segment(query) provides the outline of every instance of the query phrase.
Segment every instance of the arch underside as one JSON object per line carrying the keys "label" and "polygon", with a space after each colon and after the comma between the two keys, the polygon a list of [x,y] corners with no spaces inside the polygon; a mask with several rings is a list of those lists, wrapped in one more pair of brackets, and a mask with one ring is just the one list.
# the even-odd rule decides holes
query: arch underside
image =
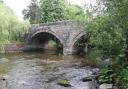
{"label": "arch underside", "polygon": [[85,54],[87,51],[87,44],[86,40],[87,42],[86,35],[84,32],[80,32],[82,33],[79,33],[73,41],[72,50],[73,50],[73,54]]}
{"label": "arch underside", "polygon": [[[59,36],[58,36],[51,32],[45,31],[39,31],[35,33],[31,36],[30,43],[32,48],[35,49],[34,51],[38,50],[43,51],[48,50],[50,47],[50,49],[54,47],[55,48],[61,50],[59,49],[63,50],[63,45],[62,40],[60,40]],[[50,43],[49,45],[49,41],[55,41],[53,42],[57,44]]]}
{"label": "arch underside", "polygon": [[30,39],[31,37],[31,39],[41,33],[47,33],[53,35],[55,37],[63,44],[63,42],[61,38],[62,37],[59,37],[56,33],[51,30],[47,29],[43,29],[42,31],[42,29],[38,31],[31,35]]}
{"label": "arch underside", "polygon": [[[67,42],[63,49],[64,49],[63,54],[64,52],[64,55],[79,54],[85,54],[87,52],[86,49],[87,48],[86,41],[86,34],[82,32],[78,33],[74,38],[73,36],[73,40],[71,37],[72,40],[69,42]],[[70,39],[71,38],[69,38],[69,39]]]}

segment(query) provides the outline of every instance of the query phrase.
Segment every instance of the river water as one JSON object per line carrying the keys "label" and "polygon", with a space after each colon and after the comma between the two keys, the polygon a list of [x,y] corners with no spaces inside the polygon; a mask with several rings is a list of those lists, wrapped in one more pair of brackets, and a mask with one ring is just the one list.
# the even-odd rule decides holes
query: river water
{"label": "river water", "polygon": [[[83,83],[82,78],[91,76],[97,74],[99,70],[96,65],[95,61],[91,61],[81,56],[66,56],[58,55],[51,53],[19,53],[15,54],[1,54],[0,57],[0,89],[97,89],[96,86],[97,88],[95,81],[88,81],[84,82]],[[71,86],[67,87],[62,86],[57,83],[62,80],[67,80],[69,81]]]}

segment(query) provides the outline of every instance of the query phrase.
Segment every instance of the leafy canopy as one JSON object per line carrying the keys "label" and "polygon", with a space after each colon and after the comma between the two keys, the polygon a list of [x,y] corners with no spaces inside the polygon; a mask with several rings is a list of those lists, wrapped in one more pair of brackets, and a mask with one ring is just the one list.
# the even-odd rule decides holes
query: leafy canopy
{"label": "leafy canopy", "polygon": [[20,36],[19,36],[21,31],[19,30],[22,30],[23,32],[22,33],[26,31],[24,31],[23,30],[24,26],[23,24],[22,26],[22,22],[19,21],[13,11],[7,6],[2,2],[2,4],[0,1],[0,35],[1,35],[0,39],[0,43],[7,43],[19,41]]}
{"label": "leafy canopy", "polygon": [[80,7],[76,5],[72,5],[66,0],[40,0],[39,2],[36,0],[31,0],[31,2],[27,9],[23,10],[24,17],[25,19],[29,19],[29,20],[31,24],[38,23],[44,23],[58,21],[67,20],[71,19],[69,20],[74,20],[78,18],[83,17],[82,15],[85,14],[83,9]]}

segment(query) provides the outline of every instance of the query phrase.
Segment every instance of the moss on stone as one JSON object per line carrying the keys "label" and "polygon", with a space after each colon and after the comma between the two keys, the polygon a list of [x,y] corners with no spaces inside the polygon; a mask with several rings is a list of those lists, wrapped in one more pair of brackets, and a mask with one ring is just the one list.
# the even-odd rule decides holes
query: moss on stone
{"label": "moss on stone", "polygon": [[57,83],[60,85],[66,87],[70,87],[71,85],[69,80],[63,79],[65,80],[61,80]]}

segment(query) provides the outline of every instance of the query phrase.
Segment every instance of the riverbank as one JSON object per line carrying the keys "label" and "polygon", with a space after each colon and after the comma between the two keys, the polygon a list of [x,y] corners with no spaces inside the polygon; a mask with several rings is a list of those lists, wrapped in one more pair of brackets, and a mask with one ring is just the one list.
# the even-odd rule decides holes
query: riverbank
{"label": "riverbank", "polygon": [[0,44],[0,53],[11,53],[22,52],[22,50],[24,46],[24,44],[20,43],[22,44],[15,44],[11,43],[13,44]]}

